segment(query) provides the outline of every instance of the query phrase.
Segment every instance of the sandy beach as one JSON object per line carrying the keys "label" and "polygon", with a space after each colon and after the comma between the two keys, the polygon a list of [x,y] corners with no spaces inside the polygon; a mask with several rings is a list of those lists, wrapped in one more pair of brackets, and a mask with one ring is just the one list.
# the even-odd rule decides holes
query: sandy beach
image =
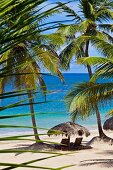
{"label": "sandy beach", "polygon": [[[93,170],[97,169],[100,170],[104,170],[109,169],[107,168],[113,169],[113,145],[100,143],[94,143],[96,144],[92,145],[92,149],[81,150],[77,151],[60,151],[56,152],[61,154],[59,155],[46,153],[23,153],[19,155],[15,156],[15,154],[13,153],[4,153],[0,154],[0,162],[9,163],[18,163],[18,164],[31,161],[34,160],[36,160],[36,162],[28,164],[31,166],[37,166],[40,168],[34,168],[37,169],[43,169],[40,167],[45,167],[49,169],[50,168],[51,170],[56,168],[57,170],[63,168],[61,169],[72,170],[76,170],[74,169],[81,170]],[[0,149],[6,149],[17,148],[22,146],[24,145],[31,144],[34,142],[24,141],[20,141],[16,140],[18,141],[1,141],[0,144]],[[54,136],[49,138],[48,136],[44,136],[40,139],[54,142],[60,142],[61,138],[59,137],[54,137]],[[83,145],[93,137],[98,135],[96,131],[95,133],[94,130],[89,137],[83,139]],[[30,170],[35,169],[31,167],[31,168],[20,167],[15,169],[22,170]],[[107,136],[113,137],[113,132],[109,131],[110,132],[105,132]],[[6,167],[1,166],[3,167],[0,167],[1,170]],[[62,154],[64,154],[65,155],[60,155]],[[74,140],[74,139],[75,138],[71,139]],[[48,159],[45,158],[49,157],[48,158]]]}

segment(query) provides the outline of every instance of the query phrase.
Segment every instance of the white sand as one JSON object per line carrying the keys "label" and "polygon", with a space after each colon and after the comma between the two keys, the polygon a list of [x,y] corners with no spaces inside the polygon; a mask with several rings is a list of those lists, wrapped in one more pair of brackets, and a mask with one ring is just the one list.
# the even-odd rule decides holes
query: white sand
{"label": "white sand", "polygon": [[[45,167],[49,167],[50,169],[55,168],[59,168],[65,166],[71,166],[63,169],[68,170],[104,170],[108,169],[108,168],[112,170],[113,168],[113,145],[105,144],[102,143],[98,144],[98,143],[94,145],[92,149],[90,149],[75,151],[67,152],[69,151],[61,151],[58,153],[62,153],[67,155],[58,156],[39,161],[30,164],[28,165],[34,166]],[[14,153],[8,153],[10,154],[5,153],[7,154],[0,154],[0,162],[9,163],[21,163],[33,160],[52,156],[55,154],[37,153],[24,153],[17,156],[16,157]],[[19,145],[26,144],[31,144],[34,142],[24,141],[11,141],[7,142],[5,141],[3,142],[4,141],[0,142],[0,149],[4,149],[16,147],[19,147]],[[42,138],[45,140],[59,142],[60,142],[61,138],[59,137],[54,137],[48,138],[47,136]],[[87,138],[84,138],[83,143],[90,140],[92,137],[97,136],[97,133],[96,132],[92,132],[91,136]],[[30,168],[21,167],[19,168],[15,168],[18,170],[33,170],[34,168]],[[113,132],[107,132],[106,134],[111,137],[113,137]],[[2,166],[0,169],[6,168]],[[34,169],[38,169],[37,167]],[[41,168],[38,168],[40,169],[41,170]]]}

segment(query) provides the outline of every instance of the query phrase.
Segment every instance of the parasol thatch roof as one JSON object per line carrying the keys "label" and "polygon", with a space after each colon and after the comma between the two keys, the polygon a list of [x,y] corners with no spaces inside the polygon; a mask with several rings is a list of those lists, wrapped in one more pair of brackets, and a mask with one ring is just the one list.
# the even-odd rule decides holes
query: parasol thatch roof
{"label": "parasol thatch roof", "polygon": [[106,130],[113,130],[113,117],[112,117],[108,119],[104,122],[103,129]]}
{"label": "parasol thatch roof", "polygon": [[85,135],[86,137],[90,135],[90,132],[84,127],[80,125],[70,122],[64,122],[66,123],[62,123],[57,125],[50,129],[47,133],[49,136],[52,135],[58,135],[63,134],[67,136],[78,135],[80,136]]}

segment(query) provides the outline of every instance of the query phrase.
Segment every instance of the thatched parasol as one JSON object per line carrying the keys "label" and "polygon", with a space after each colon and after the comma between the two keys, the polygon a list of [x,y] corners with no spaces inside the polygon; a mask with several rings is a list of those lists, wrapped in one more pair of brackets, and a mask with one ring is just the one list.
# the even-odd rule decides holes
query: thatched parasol
{"label": "thatched parasol", "polygon": [[57,135],[61,134],[69,137],[73,135],[79,135],[80,136],[85,135],[86,137],[90,135],[90,132],[84,127],[80,125],[70,122],[64,122],[66,123],[62,123],[57,125],[50,129],[47,133],[49,136],[52,135]]}
{"label": "thatched parasol", "polygon": [[113,117],[112,117],[108,119],[104,122],[103,129],[106,130],[113,130]]}

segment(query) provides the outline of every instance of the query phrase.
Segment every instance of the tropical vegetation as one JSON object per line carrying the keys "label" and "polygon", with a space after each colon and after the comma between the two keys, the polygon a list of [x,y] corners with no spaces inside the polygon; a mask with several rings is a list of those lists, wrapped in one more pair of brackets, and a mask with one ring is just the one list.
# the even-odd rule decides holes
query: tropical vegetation
{"label": "tropical vegetation", "polygon": [[[0,99],[7,99],[7,98],[11,99],[14,97],[29,95],[30,107],[32,111],[31,115],[34,122],[35,123],[34,115],[33,111],[34,97],[35,91],[37,87],[35,83],[39,82],[41,86],[39,86],[43,91],[44,96],[47,93],[46,86],[42,77],[42,74],[39,67],[38,62],[41,61],[44,66],[48,70],[53,74],[57,75],[63,80],[62,75],[58,68],[59,66],[59,61],[58,57],[50,47],[47,45],[55,39],[51,38],[57,36],[57,34],[48,36],[49,35],[41,35],[42,32],[51,29],[55,28],[58,26],[57,22],[44,23],[43,19],[58,11],[59,5],[53,7],[52,9],[44,10],[46,0],[27,0],[29,1],[24,0],[18,1],[8,0],[1,0],[0,3],[0,25],[1,23],[0,34],[1,37],[0,42]],[[4,163],[0,162],[0,166],[4,166],[13,169],[17,167],[39,168],[42,169],[50,169],[47,167],[30,166],[28,162],[20,164],[8,163]],[[1,137],[0,139],[1,141],[24,140],[32,140],[28,138],[33,135],[16,135],[18,136]],[[0,111],[10,108],[20,106],[28,105],[27,101],[26,99],[15,103],[0,107]],[[8,81],[12,82],[15,86],[15,90],[13,91],[4,92],[5,85]],[[16,117],[20,117],[29,116],[29,114],[20,114],[22,115],[0,116],[0,119],[6,119],[10,119]],[[21,127],[32,128],[26,126],[0,125],[0,128],[23,128]],[[8,153],[10,152],[15,153],[19,152],[20,153],[25,151],[23,150],[13,150],[15,149],[9,150],[3,149],[0,153]],[[33,124],[34,133],[37,133],[36,125]],[[26,151],[33,152],[37,152],[39,151],[28,150]],[[34,135],[37,139],[39,139],[39,135]],[[34,163],[38,160],[33,160]],[[27,137],[27,139],[24,138]]]}
{"label": "tropical vegetation", "polygon": [[[12,33],[14,30],[15,26],[19,20],[22,21],[28,20],[28,16],[30,18],[34,17],[34,13],[38,12],[41,16],[37,21],[36,24],[34,21],[29,23],[25,26],[19,30],[19,34],[22,34],[24,32],[28,33],[30,30],[30,32],[34,32],[36,33],[30,35],[24,40],[15,45],[2,54],[0,59],[1,63],[2,61],[1,68],[5,68],[5,77],[1,79],[1,83],[0,88],[2,93],[3,92],[5,88],[5,86],[8,82],[12,82],[17,90],[26,89],[28,96],[30,105],[30,109],[33,127],[35,138],[36,140],[40,140],[39,136],[38,135],[37,128],[34,111],[33,102],[33,93],[37,86],[37,83],[39,83],[41,88],[42,89],[45,96],[47,91],[46,85],[42,76],[40,67],[40,63],[42,63],[42,66],[52,73],[58,75],[63,81],[63,77],[58,67],[59,67],[60,64],[59,59],[57,55],[54,51],[48,44],[53,42],[53,36],[54,38],[58,35],[56,34],[52,35],[48,35],[40,34],[41,33],[36,31],[41,29],[40,28],[40,24],[45,18],[50,16],[54,13],[58,11],[58,9],[53,8],[45,12],[44,14],[39,12],[41,10],[38,6],[42,4],[43,2],[38,3],[37,5],[37,11],[33,8],[30,12],[26,12],[23,16],[21,13],[18,17],[17,14],[19,11],[18,7],[16,7],[16,3],[20,1],[15,2],[14,7],[12,8],[5,18],[3,16],[2,19],[3,21],[6,18],[7,23],[6,21],[4,25],[6,29],[11,29]],[[12,15],[14,17],[10,20],[8,20],[10,16]],[[60,37],[61,41],[64,41],[61,39]]]}
{"label": "tropical vegetation", "polygon": [[[66,25],[62,24],[60,28],[59,28],[57,32],[61,34],[66,36],[65,48],[62,50],[59,56],[64,69],[67,70],[69,69],[71,61],[72,58],[75,57],[75,61],[76,63],[77,59],[84,58],[90,56],[89,51],[92,45],[95,49],[102,51],[100,52],[104,54],[104,55],[110,55],[110,51],[109,54],[107,53],[108,51],[104,45],[102,45],[106,43],[106,46],[110,38],[110,36],[107,31],[112,31],[112,24],[110,24],[110,20],[113,19],[113,14],[112,10],[113,6],[113,2],[108,0],[106,1],[98,0],[100,1],[92,0],[80,0],[78,5],[79,9],[77,9],[77,12],[72,9],[68,6],[64,5],[61,3],[63,11],[66,12],[67,16],[72,18],[74,23],[70,25]],[[90,65],[86,65],[89,75],[90,79],[92,76],[92,71]],[[107,25],[103,23],[107,21]]]}
{"label": "tropical vegetation", "polygon": [[[91,79],[89,83],[80,84],[73,89],[71,93],[67,96],[67,103],[69,98],[70,111],[72,112],[73,121],[77,115],[83,117],[88,116],[94,112],[96,108],[95,105],[96,107],[95,103],[98,103],[99,106],[105,109],[106,105],[111,105],[112,107],[113,93],[113,85],[112,81],[113,69],[113,63],[112,59],[105,58],[101,57],[90,57],[88,58],[83,60],[84,65],[85,63],[98,66],[96,69],[95,73]],[[99,133],[100,137],[105,137],[105,135],[102,130],[101,121],[99,116],[98,119],[98,123]],[[100,83],[96,83],[94,82],[100,78],[106,80],[108,81],[106,82]],[[113,110],[111,110],[107,113],[112,116]],[[76,103],[75,105],[75,101],[76,99]]]}
{"label": "tropical vegetation", "polygon": [[[43,66],[46,70],[52,74],[59,76],[62,81],[65,81],[60,70],[61,69],[68,70],[72,59],[75,55],[75,61],[86,66],[90,77],[90,82],[81,83],[74,86],[72,90],[67,95],[65,99],[66,103],[68,104],[72,119],[74,121],[78,118],[84,119],[92,114],[96,113],[99,135],[99,137],[108,141],[111,140],[103,132],[99,108],[111,103],[113,98],[113,83],[108,80],[112,78],[113,72],[113,62],[112,58],[113,54],[113,36],[112,38],[113,25],[110,23],[113,18],[113,2],[110,0],[101,1],[103,0],[79,0],[79,12],[76,12],[67,5],[59,2],[52,8],[46,9],[46,4],[47,0],[7,0],[0,0],[0,37],[1,35],[0,44],[0,99],[4,99],[27,95],[28,98],[6,106],[0,107],[0,111],[9,108],[24,105],[26,101],[29,101],[28,105],[30,106],[31,115],[35,139],[41,142],[38,134],[36,121],[35,119],[34,104],[37,104],[34,94],[37,93],[37,89],[38,87],[45,97],[44,102],[46,101],[47,88],[43,78],[43,73],[41,73],[41,67]],[[47,23],[45,19],[59,12],[59,10],[65,13],[67,17],[72,19],[73,24],[65,24],[56,21]],[[104,57],[90,57],[90,51],[91,46],[99,51]],[[5,92],[5,85],[10,81],[14,86],[14,91]],[[22,165],[10,164],[6,164],[12,169],[19,166],[24,168],[28,164],[20,164]],[[57,32],[50,34],[45,34],[46,30],[58,28]],[[105,78],[109,81],[106,83],[99,83],[95,82],[100,78]],[[1,138],[1,140],[10,140],[19,139],[19,135],[15,137],[11,137]],[[57,51],[54,51],[60,47],[65,47],[58,56]],[[14,115],[12,116],[1,116],[0,119],[12,118],[19,115]],[[97,67],[94,75],[93,76],[91,66],[95,66]],[[8,127],[12,126],[0,125],[1,128]],[[9,152],[6,150],[2,150],[1,153]],[[24,135],[20,137],[28,137],[31,135]],[[31,168],[42,168],[40,167],[33,167],[27,166]],[[113,113],[112,109],[109,114]],[[18,152],[14,150],[11,152]],[[21,116],[25,116],[23,113]],[[11,127],[17,127],[16,125]]]}
{"label": "tropical vegetation", "polygon": [[[79,58],[78,62],[84,64],[88,69],[90,79],[90,83],[86,83],[75,85],[71,92],[68,93],[66,97],[66,101],[69,107],[72,117],[73,121],[78,117],[83,117],[81,118],[87,117],[91,114],[96,113],[98,126],[99,133],[99,137],[102,138],[106,137],[102,129],[100,114],[98,109],[101,102],[105,101],[102,97],[102,101],[100,100],[102,95],[102,92],[100,95],[100,88],[102,87],[103,90],[104,83],[103,85],[92,82],[97,75],[104,72],[101,68],[94,75],[94,77],[92,77],[91,64],[93,62],[95,62],[95,65],[99,63],[100,65],[107,59],[98,58],[97,57],[95,61],[92,57],[89,58],[89,51],[88,53],[89,47],[89,43],[90,43],[95,47],[106,57],[107,57],[111,58],[113,53],[112,48],[111,50],[112,44],[112,35],[109,34],[110,31],[112,31],[112,24],[97,24],[100,22],[108,21],[112,16],[112,2],[110,1],[87,1],[88,5],[87,6],[84,0],[81,3],[80,7],[82,7],[82,11],[85,12],[84,16],[91,21],[93,21],[93,25],[91,24],[87,26],[86,32],[82,33],[82,38],[81,42],[82,42],[81,46],[78,46],[78,42],[77,45],[79,50],[81,53],[81,47],[83,52],[83,53],[78,54],[78,58]],[[64,50],[61,56],[65,56],[65,49]],[[89,10],[83,10],[84,9],[89,7]],[[70,49],[71,49],[75,48],[74,47],[73,45]],[[84,42],[86,42],[86,44],[84,47]],[[107,84],[105,84],[105,87],[107,87]],[[88,89],[91,89],[91,93],[89,92],[90,90]],[[102,96],[105,96],[104,92]],[[108,14],[108,10],[109,8],[109,12]],[[75,36],[75,40],[77,39]],[[84,28],[86,28],[85,25]],[[72,57],[71,54],[70,57]],[[85,61],[90,61],[88,62]]]}

